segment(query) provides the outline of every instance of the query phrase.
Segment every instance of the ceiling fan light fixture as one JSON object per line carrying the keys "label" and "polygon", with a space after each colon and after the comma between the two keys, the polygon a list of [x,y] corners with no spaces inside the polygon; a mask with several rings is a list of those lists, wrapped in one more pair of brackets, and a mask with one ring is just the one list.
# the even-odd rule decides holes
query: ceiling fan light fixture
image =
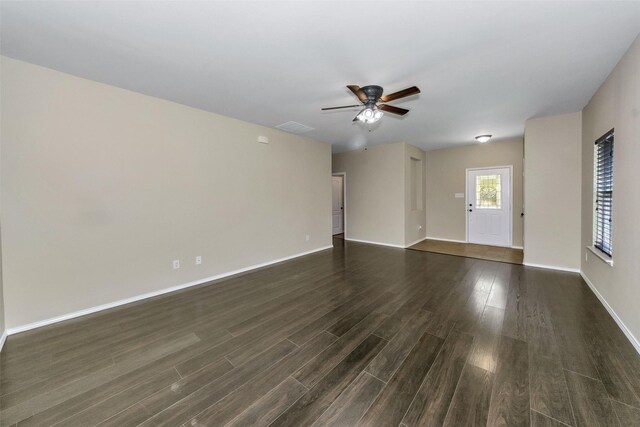
{"label": "ceiling fan light fixture", "polygon": [[374,123],[378,121],[383,115],[383,112],[377,109],[376,109],[369,107],[365,109],[357,116],[359,120],[365,123]]}
{"label": "ceiling fan light fixture", "polygon": [[485,143],[489,141],[492,137],[492,135],[480,135],[475,137],[476,140],[481,143]]}

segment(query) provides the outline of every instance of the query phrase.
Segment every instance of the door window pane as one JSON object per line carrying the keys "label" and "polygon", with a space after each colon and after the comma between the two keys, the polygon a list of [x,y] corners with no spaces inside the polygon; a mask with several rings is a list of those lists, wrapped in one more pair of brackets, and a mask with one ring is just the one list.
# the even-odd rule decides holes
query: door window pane
{"label": "door window pane", "polygon": [[501,175],[480,175],[476,177],[476,208],[481,209],[501,209]]}

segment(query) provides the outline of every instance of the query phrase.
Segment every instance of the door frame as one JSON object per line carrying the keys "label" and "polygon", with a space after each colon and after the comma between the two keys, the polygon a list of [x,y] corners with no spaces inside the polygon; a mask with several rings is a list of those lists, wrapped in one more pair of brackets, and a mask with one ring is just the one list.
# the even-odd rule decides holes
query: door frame
{"label": "door frame", "polygon": [[[343,214],[342,212],[343,220],[343,234],[346,241],[347,235],[347,197],[346,172],[336,172],[331,174],[334,176],[341,176],[343,185],[343,194],[342,192],[343,200]],[[333,233],[332,236],[333,238]]]}
{"label": "door frame", "polygon": [[465,168],[465,235],[466,242],[469,243],[469,200],[468,195],[469,172],[473,171],[493,169],[500,169],[505,168],[509,169],[509,177],[510,195],[509,200],[510,214],[508,219],[509,223],[508,244],[509,245],[504,247],[513,247],[513,165],[504,165],[500,166],[493,166],[469,168]]}

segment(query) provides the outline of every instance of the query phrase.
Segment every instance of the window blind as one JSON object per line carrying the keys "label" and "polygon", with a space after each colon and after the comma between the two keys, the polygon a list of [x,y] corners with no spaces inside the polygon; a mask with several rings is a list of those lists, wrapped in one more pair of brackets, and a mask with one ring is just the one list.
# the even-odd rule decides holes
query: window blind
{"label": "window blind", "polygon": [[594,228],[594,247],[612,257],[612,210],[613,188],[613,160],[614,132],[613,129],[597,140],[595,144],[594,167],[594,181],[595,203]]}

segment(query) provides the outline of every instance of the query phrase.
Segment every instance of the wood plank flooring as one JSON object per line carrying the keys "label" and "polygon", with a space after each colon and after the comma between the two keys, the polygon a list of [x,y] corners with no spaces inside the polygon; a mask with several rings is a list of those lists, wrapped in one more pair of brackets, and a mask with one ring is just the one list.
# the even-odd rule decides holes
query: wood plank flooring
{"label": "wood plank flooring", "polygon": [[382,247],[334,239],[334,248],[238,276],[9,337],[0,356],[0,426],[401,426],[640,426],[640,358],[614,322],[578,275],[463,257]]}
{"label": "wood plank flooring", "polygon": [[453,242],[429,239],[426,239],[413,245],[408,249],[444,254],[460,256],[508,263],[519,264],[523,264],[523,250],[514,248],[458,242]]}

